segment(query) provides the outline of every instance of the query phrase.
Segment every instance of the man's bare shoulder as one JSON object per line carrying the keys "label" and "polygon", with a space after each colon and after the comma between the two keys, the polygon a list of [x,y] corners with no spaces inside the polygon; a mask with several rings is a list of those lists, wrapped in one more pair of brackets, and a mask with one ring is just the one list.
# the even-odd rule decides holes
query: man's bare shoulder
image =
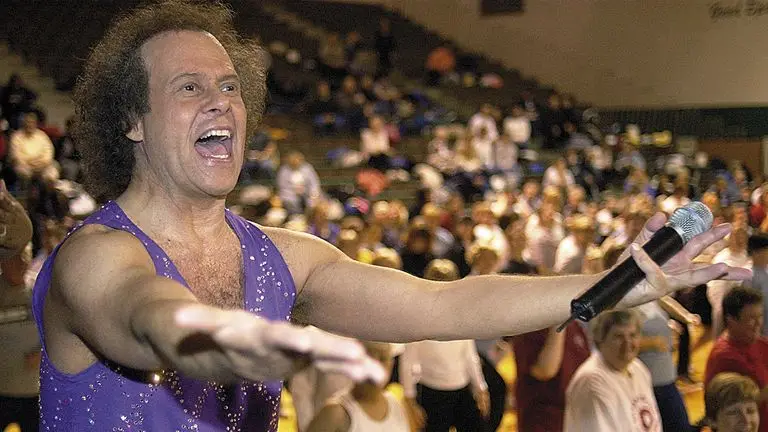
{"label": "man's bare shoulder", "polygon": [[282,228],[264,227],[257,225],[270,239],[277,247],[287,264],[294,278],[295,283],[300,292],[308,277],[320,266],[338,261],[345,258],[344,254],[329,243],[315,236]]}
{"label": "man's bare shoulder", "polygon": [[109,272],[123,267],[146,266],[152,267],[151,258],[139,240],[130,233],[95,224],[91,224],[83,227],[71,235],[61,246],[55,260],[54,267],[54,279],[65,282],[73,276],[87,279],[91,272]]}

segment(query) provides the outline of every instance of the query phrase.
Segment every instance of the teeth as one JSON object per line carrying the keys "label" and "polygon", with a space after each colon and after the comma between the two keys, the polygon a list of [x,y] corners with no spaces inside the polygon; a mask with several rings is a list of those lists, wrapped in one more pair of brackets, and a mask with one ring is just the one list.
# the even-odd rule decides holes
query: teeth
{"label": "teeth", "polygon": [[229,158],[229,154],[225,154],[227,155],[212,155],[208,157],[210,157],[216,159],[227,159]]}
{"label": "teeth", "polygon": [[231,133],[229,130],[225,130],[221,129],[223,130],[213,130],[206,132],[202,137],[201,135],[200,139],[204,139],[215,136],[229,138],[231,137]]}

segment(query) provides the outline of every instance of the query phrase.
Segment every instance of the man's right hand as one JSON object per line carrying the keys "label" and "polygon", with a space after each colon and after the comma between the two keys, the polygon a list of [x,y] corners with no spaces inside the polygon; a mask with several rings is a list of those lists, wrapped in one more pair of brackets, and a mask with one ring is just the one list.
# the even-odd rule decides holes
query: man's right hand
{"label": "man's right hand", "polygon": [[415,399],[411,398],[406,398],[406,407],[409,418],[410,418],[413,429],[420,430],[424,428],[426,424],[426,414],[425,410],[421,407]]}
{"label": "man's right hand", "polygon": [[[281,322],[270,322],[243,310],[224,310],[200,304],[181,307],[175,315],[175,321],[180,327],[195,331],[209,338],[221,352],[229,363],[228,368],[240,378],[254,381],[286,378],[310,364],[327,373],[343,374],[356,382],[373,381],[379,383],[385,382],[387,374],[379,363],[366,356],[364,349],[359,343],[308,328],[304,328]],[[195,345],[191,343],[189,349],[195,350]],[[211,349],[207,346],[199,349]]]}

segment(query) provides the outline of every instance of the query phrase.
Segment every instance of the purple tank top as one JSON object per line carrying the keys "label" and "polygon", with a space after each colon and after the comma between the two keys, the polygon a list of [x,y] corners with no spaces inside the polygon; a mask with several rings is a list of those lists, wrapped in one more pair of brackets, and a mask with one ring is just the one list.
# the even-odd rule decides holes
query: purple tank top
{"label": "purple tank top", "polygon": [[[45,296],[50,283],[58,246],[45,263],[38,277],[33,293],[33,310],[43,344],[40,372],[40,430],[87,431],[277,431],[282,382],[243,382],[238,385],[228,386],[188,378],[171,371],[148,372],[131,370],[103,359],[77,374],[71,375],[58,371],[48,358],[43,337],[42,313]],[[248,221],[227,211],[226,220],[241,242],[244,273],[244,297],[245,309],[261,317],[275,321],[289,321],[296,293],[291,274],[279,251],[264,233]],[[66,236],[87,224],[100,224],[115,229],[129,232],[142,242],[153,261],[158,274],[188,286],[165,252],[135,225],[115,202],[109,202]]]}

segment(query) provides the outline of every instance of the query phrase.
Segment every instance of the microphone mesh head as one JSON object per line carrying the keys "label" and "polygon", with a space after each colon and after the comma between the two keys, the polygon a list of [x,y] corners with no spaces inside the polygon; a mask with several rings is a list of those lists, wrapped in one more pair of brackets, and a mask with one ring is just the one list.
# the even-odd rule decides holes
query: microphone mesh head
{"label": "microphone mesh head", "polygon": [[688,242],[695,236],[700,234],[710,229],[713,221],[713,216],[709,208],[700,202],[694,201],[683,207],[677,209],[670,217],[667,224],[677,230],[681,235],[684,243]]}

